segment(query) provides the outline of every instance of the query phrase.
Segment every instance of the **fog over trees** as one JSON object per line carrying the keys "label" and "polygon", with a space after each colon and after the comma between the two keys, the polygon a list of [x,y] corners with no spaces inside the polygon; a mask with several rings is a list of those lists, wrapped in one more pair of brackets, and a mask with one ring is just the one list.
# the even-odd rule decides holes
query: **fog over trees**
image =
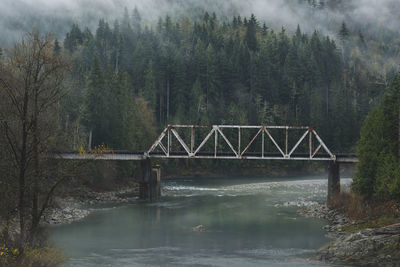
{"label": "fog over trees", "polygon": [[143,23],[154,26],[158,17],[168,15],[174,18],[179,18],[187,16],[198,18],[206,11],[211,14],[215,12],[219,19],[228,20],[235,15],[249,16],[254,13],[259,20],[278,30],[282,25],[294,32],[299,23],[304,31],[310,33],[316,29],[321,31],[325,34],[335,35],[337,25],[344,21],[359,29],[379,35],[382,30],[399,33],[398,15],[400,11],[399,3],[395,0],[353,0],[349,1],[333,0],[270,0],[266,1],[262,0],[243,1],[235,0],[207,0],[203,1],[187,0],[103,0],[99,1],[85,0],[73,0],[69,1],[53,0],[40,0],[36,1],[26,0],[5,0],[0,2],[0,31],[2,35],[0,45],[9,44],[21,38],[21,33],[32,30],[32,26],[36,27],[43,32],[53,32],[59,37],[66,33],[72,24],[76,23],[83,27],[88,27],[92,30],[96,28],[99,17],[112,21],[122,15],[125,6],[130,11],[137,7],[143,18]]}

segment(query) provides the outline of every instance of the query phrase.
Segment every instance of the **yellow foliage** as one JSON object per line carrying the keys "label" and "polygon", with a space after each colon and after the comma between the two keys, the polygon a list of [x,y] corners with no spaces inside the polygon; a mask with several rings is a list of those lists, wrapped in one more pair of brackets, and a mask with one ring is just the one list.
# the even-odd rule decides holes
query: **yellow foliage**
{"label": "yellow foliage", "polygon": [[80,145],[78,152],[79,154],[83,155],[87,154],[86,150],[81,146]]}
{"label": "yellow foliage", "polygon": [[105,145],[103,142],[102,144],[94,147],[95,148],[90,151],[90,153],[91,153],[95,155],[109,154],[109,153],[113,154],[113,150]]}
{"label": "yellow foliage", "polygon": [[0,247],[0,266],[17,266],[17,258],[19,255],[19,250],[16,248],[9,248],[3,245],[1,246]]}

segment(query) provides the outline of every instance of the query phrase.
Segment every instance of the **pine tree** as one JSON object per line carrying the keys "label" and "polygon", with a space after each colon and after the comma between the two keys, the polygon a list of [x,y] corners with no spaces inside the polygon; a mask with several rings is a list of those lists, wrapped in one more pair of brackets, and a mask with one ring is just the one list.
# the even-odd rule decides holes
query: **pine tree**
{"label": "pine tree", "polygon": [[99,61],[97,57],[96,57],[93,64],[93,67],[89,75],[87,83],[87,88],[85,96],[85,118],[84,122],[89,131],[93,132],[93,145],[99,145],[110,140],[109,135],[110,128],[108,124],[108,120],[103,119],[107,117],[108,111],[108,101],[109,97],[106,92],[104,75],[99,65]]}
{"label": "pine tree", "polygon": [[340,29],[338,34],[340,39],[343,41],[347,39],[348,39],[349,35],[350,35],[350,31],[349,31],[345,22],[343,21]]}
{"label": "pine tree", "polygon": [[136,6],[135,7],[132,14],[132,26],[134,31],[136,32],[140,32],[141,30],[141,23],[142,19],[140,14]]}
{"label": "pine tree", "polygon": [[358,39],[358,45],[360,48],[362,52],[366,52],[365,51],[367,48],[367,44],[365,40],[365,38],[362,32],[360,31],[359,30]]}
{"label": "pine tree", "polygon": [[60,47],[58,39],[55,39],[54,44],[53,53],[55,56],[59,56],[61,52],[61,47]]}
{"label": "pine tree", "polygon": [[234,16],[233,19],[232,24],[234,28],[237,28],[238,24],[238,22],[236,16]]}
{"label": "pine tree", "polygon": [[265,21],[263,24],[262,30],[262,34],[265,36],[267,34],[268,28],[266,25]]}
{"label": "pine tree", "polygon": [[135,109],[133,93],[130,87],[129,79],[127,74],[122,72],[113,74],[108,84],[109,92],[108,91],[109,98],[108,103],[109,107],[107,117],[103,118],[109,122],[107,123],[112,131],[110,138],[107,143],[116,149],[134,149],[141,142],[135,136],[137,129],[135,123]]}
{"label": "pine tree", "polygon": [[258,23],[253,13],[247,25],[245,40],[248,47],[251,51],[256,51],[258,48],[258,44],[256,35],[257,31]]}
{"label": "pine tree", "polygon": [[96,31],[95,40],[96,47],[98,52],[99,64],[103,67],[107,66],[109,63],[109,57],[110,53],[109,49],[111,48],[112,32],[110,28],[108,23],[104,20],[102,18],[99,22],[99,25]]}
{"label": "pine tree", "polygon": [[298,42],[301,41],[302,37],[301,28],[300,30],[300,26],[298,23],[297,28],[295,34],[296,39]]}
{"label": "pine tree", "polygon": [[216,63],[217,57],[216,52],[214,48],[210,43],[206,51],[207,61],[206,78],[205,76],[206,82],[206,107],[207,111],[208,111],[210,107],[216,104],[216,100],[218,99],[218,91],[217,70],[217,61]]}
{"label": "pine tree", "polygon": [[190,119],[193,123],[194,124],[202,124],[200,123],[204,122],[203,117],[206,111],[206,108],[205,95],[203,90],[199,79],[197,78],[191,89],[191,99],[190,110],[189,115],[190,113]]}
{"label": "pine tree", "polygon": [[64,41],[64,48],[69,50],[71,52],[75,51],[78,46],[82,44],[83,44],[83,36],[82,32],[77,24],[73,24],[69,33],[68,32]]}
{"label": "pine tree", "polygon": [[241,26],[242,24],[242,20],[240,15],[238,15],[237,20],[238,26]]}
{"label": "pine tree", "polygon": [[145,77],[144,75],[145,81],[144,89],[141,93],[140,96],[149,101],[149,104],[151,108],[155,109],[157,100],[156,97],[156,73],[155,73],[152,60],[150,60],[146,68],[145,73]]}

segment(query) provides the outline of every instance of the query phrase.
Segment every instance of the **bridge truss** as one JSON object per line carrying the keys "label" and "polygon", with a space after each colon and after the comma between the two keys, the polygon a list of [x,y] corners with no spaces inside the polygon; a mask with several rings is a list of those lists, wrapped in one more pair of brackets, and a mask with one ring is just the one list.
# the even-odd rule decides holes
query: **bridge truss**
{"label": "bridge truss", "polygon": [[[319,160],[332,161],[336,160],[336,156],[331,152],[313,128],[303,126],[299,127],[287,126],[250,126],[228,125],[168,125],[152,145],[145,155],[151,158],[201,158],[224,159],[263,159],[286,160]],[[200,131],[203,135],[196,133]],[[222,152],[221,148],[226,148]]]}

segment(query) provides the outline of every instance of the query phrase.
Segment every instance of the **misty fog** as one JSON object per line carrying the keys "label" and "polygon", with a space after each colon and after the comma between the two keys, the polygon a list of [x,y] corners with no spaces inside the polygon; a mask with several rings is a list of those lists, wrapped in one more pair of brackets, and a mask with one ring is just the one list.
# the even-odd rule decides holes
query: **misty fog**
{"label": "misty fog", "polygon": [[283,26],[292,32],[298,24],[305,31],[311,32],[315,29],[335,37],[341,21],[345,21],[359,30],[367,29],[372,33],[379,33],[383,29],[399,33],[399,26],[400,2],[396,0],[354,0],[348,1],[344,4],[336,4],[338,0],[205,0],[201,1],[191,0],[70,0],[66,1],[60,0],[1,0],[0,5],[0,46],[7,46],[21,39],[23,34],[35,28],[45,32],[54,32],[58,38],[62,39],[73,23],[92,29],[96,27],[100,18],[104,18],[111,21],[122,16],[125,6],[131,12],[136,6],[142,16],[143,24],[151,26],[155,24],[159,16],[166,16],[179,17],[201,15],[204,11],[213,12],[221,19],[231,19],[233,15],[250,16],[253,12],[261,22],[265,22],[268,27],[278,29]]}

